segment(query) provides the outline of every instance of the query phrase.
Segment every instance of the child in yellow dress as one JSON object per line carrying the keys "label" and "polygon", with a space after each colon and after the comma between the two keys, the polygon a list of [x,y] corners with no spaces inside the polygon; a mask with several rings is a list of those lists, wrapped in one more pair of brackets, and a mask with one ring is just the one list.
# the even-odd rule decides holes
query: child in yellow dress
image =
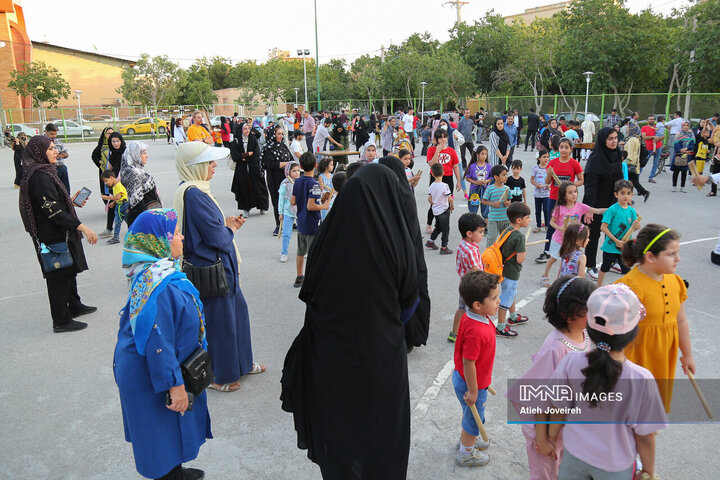
{"label": "child in yellow dress", "polygon": [[682,352],[681,362],[683,371],[695,373],[695,362],[693,358],[686,312],[684,303],[687,298],[687,291],[683,279],[674,273],[679,262],[679,235],[676,231],[657,224],[649,224],[640,230],[636,239],[626,242],[622,250],[623,261],[628,266],[636,265],[615,283],[624,283],[631,288],[645,307],[647,312],[645,318],[639,322],[639,330],[636,340],[626,348],[625,353],[629,360],[648,369],[656,379],[666,412],[670,412],[678,349]]}

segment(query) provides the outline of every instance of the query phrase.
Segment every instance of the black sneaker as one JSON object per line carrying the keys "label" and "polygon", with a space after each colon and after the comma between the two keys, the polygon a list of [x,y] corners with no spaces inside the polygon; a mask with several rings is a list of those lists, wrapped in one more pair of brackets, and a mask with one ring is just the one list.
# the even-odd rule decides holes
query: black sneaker
{"label": "black sneaker", "polygon": [[297,288],[301,287],[304,281],[304,276],[297,276],[293,285],[296,289]]}
{"label": "black sneaker", "polygon": [[205,476],[204,471],[199,469],[189,468],[182,467],[183,480],[204,480]]}
{"label": "black sneaker", "polygon": [[109,245],[116,244],[120,243],[120,242],[119,238],[116,238],[114,237],[112,238],[106,242]]}
{"label": "black sneaker", "polygon": [[550,257],[548,253],[543,251],[535,260],[536,263],[546,263]]}
{"label": "black sneaker", "polygon": [[293,224],[293,230],[297,231],[297,224]]}
{"label": "black sneaker", "polygon": [[496,336],[508,338],[514,338],[518,336],[518,333],[510,328],[510,325],[506,325],[504,329],[501,330],[496,327]]}
{"label": "black sneaker", "polygon": [[93,313],[97,311],[97,307],[84,305],[80,304],[82,305],[79,308],[75,309],[71,309],[71,314],[73,318]]}
{"label": "black sneaker", "polygon": [[449,255],[454,253],[453,250],[452,250],[447,247],[441,247],[439,254],[442,255]]}
{"label": "black sneaker", "polygon": [[58,333],[71,332],[80,330],[84,329],[89,325],[86,323],[73,320],[65,324],[57,325],[53,325],[53,332]]}
{"label": "black sneaker", "polygon": [[437,250],[438,248],[436,244],[431,240],[428,240],[425,245],[426,247],[431,249],[433,250]]}
{"label": "black sneaker", "polygon": [[275,238],[276,237],[279,235],[279,226],[276,226],[276,227],[273,232],[272,234]]}

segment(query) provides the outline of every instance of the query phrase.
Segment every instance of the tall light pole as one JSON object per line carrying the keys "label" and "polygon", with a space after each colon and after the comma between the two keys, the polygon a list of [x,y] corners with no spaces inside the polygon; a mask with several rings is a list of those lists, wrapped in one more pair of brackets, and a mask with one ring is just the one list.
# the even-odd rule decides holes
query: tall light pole
{"label": "tall light pole", "polygon": [[585,106],[584,121],[587,120],[588,114],[588,104],[590,77],[595,74],[593,73],[595,72],[587,71],[582,74],[585,76],[586,80],[586,91]]}
{"label": "tall light pole", "polygon": [[309,49],[302,50],[298,49],[297,51],[298,55],[303,57],[304,84],[305,104],[305,111],[309,111],[308,101],[307,84],[306,62],[306,58],[310,53]]}
{"label": "tall light pole", "polygon": [[315,26],[316,53],[316,73],[317,91],[318,111],[322,110],[321,109],[320,87],[319,66],[319,60],[318,39],[317,16],[317,0],[314,0]]}
{"label": "tall light pole", "polygon": [[[80,96],[82,92],[81,90],[75,90],[74,92],[76,95],[78,107],[78,119],[80,124],[81,134],[82,139],[84,142],[84,136],[83,121],[80,103]],[[67,125],[63,125],[65,130],[67,129]]]}
{"label": "tall light pole", "polygon": [[298,100],[298,92],[299,88],[298,87],[294,87],[295,93],[295,108],[297,108]]}
{"label": "tall light pole", "polygon": [[424,102],[425,98],[425,88],[428,83],[424,81],[423,80],[420,84],[422,88],[421,112],[421,124],[424,123],[424,114],[425,106]]}

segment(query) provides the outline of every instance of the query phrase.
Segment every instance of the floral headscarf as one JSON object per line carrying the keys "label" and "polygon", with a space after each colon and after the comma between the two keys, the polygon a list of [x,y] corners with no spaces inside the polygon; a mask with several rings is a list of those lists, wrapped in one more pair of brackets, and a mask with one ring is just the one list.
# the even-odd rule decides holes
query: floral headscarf
{"label": "floral headscarf", "polygon": [[200,323],[199,343],[205,347],[205,330],[199,293],[181,270],[179,261],[172,258],[170,244],[173,238],[177,224],[176,211],[169,209],[147,210],[139,215],[128,231],[123,248],[122,263],[130,284],[129,296],[125,308],[128,312],[137,350],[141,356],[145,356],[145,346],[155,322],[157,311],[157,297],[171,283],[183,293],[192,297],[197,309]]}
{"label": "floral headscarf", "polygon": [[127,142],[125,151],[122,158],[120,173],[123,185],[127,188],[129,207],[132,208],[141,202],[145,194],[156,188],[153,178],[145,171],[144,166],[140,157],[142,152],[148,150],[148,145],[142,142],[136,141]]}

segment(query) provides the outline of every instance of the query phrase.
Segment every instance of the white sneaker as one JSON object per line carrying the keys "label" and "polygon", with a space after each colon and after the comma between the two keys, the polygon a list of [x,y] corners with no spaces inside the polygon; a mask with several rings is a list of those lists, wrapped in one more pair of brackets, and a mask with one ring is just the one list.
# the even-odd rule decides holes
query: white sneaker
{"label": "white sneaker", "polygon": [[588,268],[586,272],[586,276],[590,279],[594,281],[598,280],[598,272],[597,268]]}
{"label": "white sneaker", "polygon": [[112,236],[113,234],[113,232],[108,229],[104,229],[99,235],[98,233],[98,238],[107,238]]}
{"label": "white sneaker", "polygon": [[[478,450],[483,451],[487,449],[489,447],[490,443],[489,441],[485,441],[480,437],[478,437],[475,443],[474,448]],[[459,452],[460,448],[460,442],[458,441],[456,445],[456,448]]]}
{"label": "white sneaker", "polygon": [[486,454],[476,449],[473,449],[472,453],[466,455],[459,451],[456,456],[455,462],[458,467],[479,467],[487,465],[490,461],[490,457]]}
{"label": "white sneaker", "polygon": [[288,256],[286,255],[281,255],[280,260],[281,263],[286,263],[288,260]]}
{"label": "white sneaker", "polygon": [[617,262],[612,265],[610,270],[615,273],[622,274],[622,269],[621,269],[619,264]]}
{"label": "white sneaker", "polygon": [[673,186],[672,188],[672,192],[677,192],[677,187]]}
{"label": "white sneaker", "polygon": [[687,190],[683,187],[681,187],[680,190],[682,193],[687,193]]}
{"label": "white sneaker", "polygon": [[247,218],[251,215],[250,214],[249,210],[245,210],[244,213],[244,217]]}

